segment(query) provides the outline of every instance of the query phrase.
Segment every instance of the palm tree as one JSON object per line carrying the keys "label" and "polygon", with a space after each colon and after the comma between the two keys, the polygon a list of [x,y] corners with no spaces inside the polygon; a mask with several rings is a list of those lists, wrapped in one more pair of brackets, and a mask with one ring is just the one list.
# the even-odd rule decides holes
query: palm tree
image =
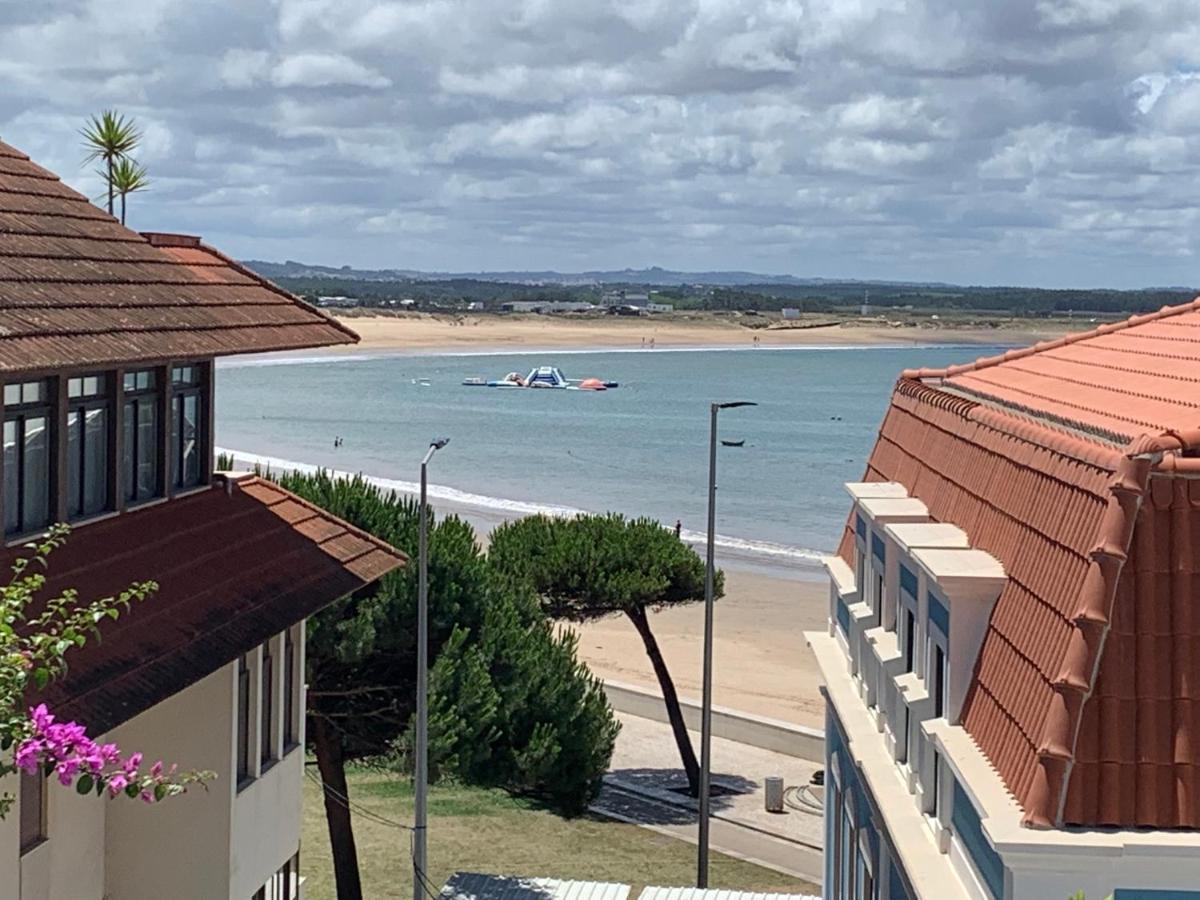
{"label": "palm tree", "polygon": [[121,157],[111,167],[109,177],[110,196],[113,192],[120,197],[120,221],[123,226],[126,220],[126,199],[129,194],[147,189],[150,184],[145,167],[129,157]]}
{"label": "palm tree", "polygon": [[98,116],[93,116],[80,133],[84,140],[84,147],[88,151],[85,161],[102,160],[104,164],[101,173],[107,182],[108,212],[113,215],[115,194],[114,169],[119,161],[127,159],[140,142],[143,135],[133,121],[113,110],[105,110]]}

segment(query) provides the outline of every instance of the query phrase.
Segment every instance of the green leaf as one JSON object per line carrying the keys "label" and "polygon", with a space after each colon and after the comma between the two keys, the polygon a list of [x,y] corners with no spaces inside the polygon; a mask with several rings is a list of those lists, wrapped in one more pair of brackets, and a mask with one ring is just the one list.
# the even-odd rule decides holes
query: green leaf
{"label": "green leaf", "polygon": [[137,798],[140,792],[140,787],[136,784],[129,784],[124,791],[129,798]]}
{"label": "green leaf", "polygon": [[39,691],[44,690],[49,681],[50,675],[49,670],[43,667],[39,667],[33,671],[33,679],[35,687]]}
{"label": "green leaf", "polygon": [[84,774],[78,778],[76,785],[77,792],[81,795],[89,793],[95,785],[95,781],[92,775],[88,774]]}
{"label": "green leaf", "polygon": [[155,786],[153,794],[156,801],[162,801],[167,796],[168,790],[167,784],[160,783]]}

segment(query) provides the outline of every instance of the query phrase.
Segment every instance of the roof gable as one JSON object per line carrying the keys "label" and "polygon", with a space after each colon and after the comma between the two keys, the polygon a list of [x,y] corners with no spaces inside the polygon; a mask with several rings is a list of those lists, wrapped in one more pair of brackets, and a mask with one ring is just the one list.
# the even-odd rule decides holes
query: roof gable
{"label": "roof gable", "polygon": [[1194,301],[1066,337],[945,369],[925,369],[906,372],[905,377],[938,381],[944,388],[1065,423],[1120,445],[1142,434],[1194,428],[1200,421],[1200,298]]}
{"label": "roof gable", "polygon": [[357,341],[354,332],[199,241],[177,234],[144,236],[128,229],[18,151],[0,141],[0,374],[86,367],[334,345]]}

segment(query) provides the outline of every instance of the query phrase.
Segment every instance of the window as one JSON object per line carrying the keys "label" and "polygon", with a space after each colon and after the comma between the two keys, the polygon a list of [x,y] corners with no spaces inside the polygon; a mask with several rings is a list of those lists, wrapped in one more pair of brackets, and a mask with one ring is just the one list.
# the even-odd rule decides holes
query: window
{"label": "window", "polygon": [[201,443],[202,437],[201,421],[203,401],[200,367],[196,365],[174,366],[172,373],[172,464],[175,488],[185,488],[199,485],[202,481]]}
{"label": "window", "polygon": [[272,724],[273,704],[273,663],[269,643],[262,646],[261,674],[261,699],[260,758],[264,764],[273,758]]}
{"label": "window", "polygon": [[160,396],[154,369],[125,373],[123,384],[125,395],[123,422],[123,479],[125,498],[128,502],[136,503],[160,496],[162,492],[158,460],[158,451],[161,428],[159,417],[159,404]]}
{"label": "window", "polygon": [[251,693],[250,672],[246,657],[241,656],[238,663],[237,702],[237,775],[239,783],[252,778],[250,745]]}
{"label": "window", "polygon": [[32,775],[22,772],[20,779],[20,852],[23,854],[35,847],[47,838],[47,804],[46,777],[40,772]]}
{"label": "window", "polygon": [[273,875],[269,881],[254,894],[252,900],[295,900],[299,895],[299,855],[297,854],[290,859]]}
{"label": "window", "polygon": [[842,867],[841,863],[843,850],[842,831],[843,808],[841,802],[841,794],[836,780],[833,780],[831,796],[832,824],[831,830],[833,839],[832,856],[832,887],[831,896],[832,900],[844,900],[845,896],[842,886]]}
{"label": "window", "polygon": [[911,610],[902,607],[902,615],[904,622],[904,632],[905,672],[914,672],[915,654],[915,617]]}
{"label": "window", "polygon": [[934,718],[939,718],[944,715],[945,693],[945,655],[940,645],[933,644],[933,679]]}
{"label": "window", "polygon": [[297,743],[297,733],[295,724],[296,704],[296,668],[295,645],[292,634],[292,629],[284,631],[283,684],[283,741],[285,749]]}
{"label": "window", "polygon": [[877,628],[882,621],[882,615],[884,592],[884,575],[877,572],[875,582],[875,595],[873,611],[873,623]]}
{"label": "window", "polygon": [[108,380],[106,375],[94,375],[68,379],[68,405],[67,428],[68,452],[68,514],[71,519],[97,514],[110,508],[109,495],[109,448],[111,415],[107,392]]}
{"label": "window", "polygon": [[840,893],[836,895],[841,900],[854,900],[854,891],[855,827],[851,807],[851,796],[847,791],[843,798],[843,811],[841,819],[840,845],[838,859],[839,872],[838,876]]}
{"label": "window", "polygon": [[35,531],[50,524],[51,424],[50,382],[43,380],[4,385],[4,477],[5,533],[11,535]]}

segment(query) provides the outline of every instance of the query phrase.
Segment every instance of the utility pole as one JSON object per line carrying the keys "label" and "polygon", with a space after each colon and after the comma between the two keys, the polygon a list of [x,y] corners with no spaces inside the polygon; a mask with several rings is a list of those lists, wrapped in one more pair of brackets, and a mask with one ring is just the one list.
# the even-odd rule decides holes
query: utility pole
{"label": "utility pole", "polygon": [[427,467],[434,453],[449,443],[448,437],[433,440],[420,466],[418,627],[417,644],[417,712],[414,783],[414,824],[412,846],[414,900],[426,900],[424,884],[427,874],[428,717],[428,540]]}

